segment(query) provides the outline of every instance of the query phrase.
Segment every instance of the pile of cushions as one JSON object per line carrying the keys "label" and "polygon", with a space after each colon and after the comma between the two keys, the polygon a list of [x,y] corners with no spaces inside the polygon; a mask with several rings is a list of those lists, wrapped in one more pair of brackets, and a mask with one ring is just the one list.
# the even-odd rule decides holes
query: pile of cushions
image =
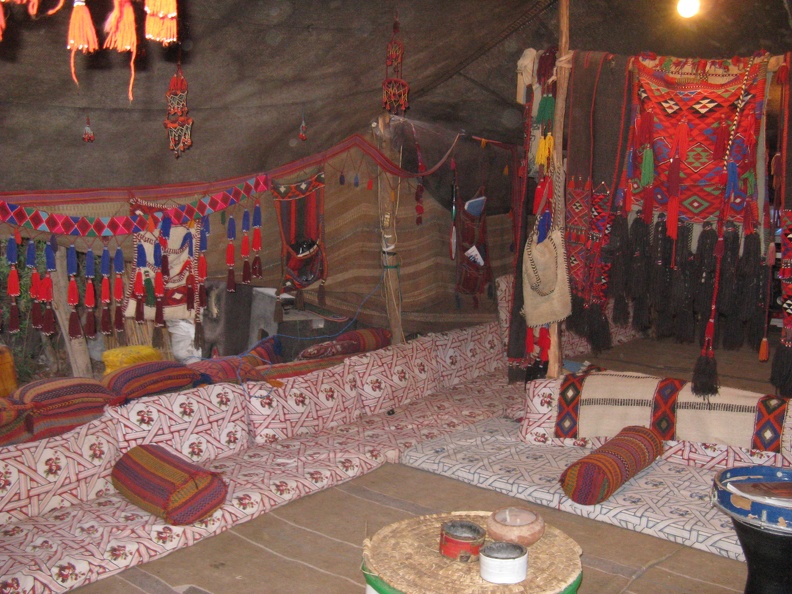
{"label": "pile of cushions", "polygon": [[100,380],[85,378],[56,378],[36,380],[18,388],[6,399],[0,399],[0,446],[42,439],[64,433],[101,416],[107,405],[119,405],[131,400],[159,393],[175,391],[208,383],[208,378],[197,371],[177,362],[169,361],[152,361],[130,365],[107,374]]}
{"label": "pile of cushions", "polygon": [[240,384],[246,381],[258,381],[265,378],[261,375],[261,370],[282,362],[282,356],[281,343],[277,337],[268,337],[255,345],[245,353],[237,356],[228,356],[202,360],[187,365],[192,369],[209,377],[213,383],[233,383]]}
{"label": "pile of cushions", "polygon": [[298,354],[297,360],[306,360],[361,353],[380,349],[390,345],[392,336],[389,330],[382,328],[369,328],[345,332],[337,336],[334,340],[311,345]]}

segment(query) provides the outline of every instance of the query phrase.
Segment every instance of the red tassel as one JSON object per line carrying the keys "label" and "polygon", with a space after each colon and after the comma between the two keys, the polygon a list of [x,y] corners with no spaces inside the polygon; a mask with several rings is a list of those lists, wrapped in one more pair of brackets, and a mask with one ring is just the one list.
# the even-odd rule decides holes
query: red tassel
{"label": "red tassel", "polygon": [[206,288],[204,284],[200,282],[198,293],[198,302],[199,308],[205,308],[207,304],[207,299]]}
{"label": "red tassel", "polygon": [[652,142],[654,133],[654,116],[653,111],[650,109],[644,112],[641,116],[640,123],[640,127],[638,131],[638,144],[641,145],[649,144]]}
{"label": "red tassel", "polygon": [[653,221],[654,195],[650,185],[642,190],[643,200],[643,206],[642,210],[643,218],[647,225],[652,225]]}
{"label": "red tassel", "polygon": [[760,344],[759,353],[759,362],[767,362],[769,359],[769,348],[768,339],[764,336]]}
{"label": "red tassel", "polygon": [[91,279],[86,279],[86,285],[84,303],[85,307],[90,308],[94,308],[96,305],[96,293],[94,285]]}
{"label": "red tassel", "polygon": [[142,296],[135,299],[135,308],[134,317],[136,322],[140,324],[144,323],[144,300]]}
{"label": "red tassel", "polygon": [[549,329],[546,327],[541,327],[539,331],[538,343],[540,351],[540,360],[543,362],[547,362],[549,358],[550,338]]}
{"label": "red tassel", "polygon": [[31,309],[31,326],[35,329],[41,329],[43,322],[42,307],[40,302],[36,300],[32,302]]}
{"label": "red tassel", "polygon": [[155,297],[159,298],[164,297],[165,291],[165,287],[163,275],[161,271],[157,270],[155,274],[154,281],[154,291]]}
{"label": "red tassel", "polygon": [[53,299],[53,289],[52,280],[48,271],[40,281],[39,290],[39,294],[40,300],[46,302],[51,303]]}
{"label": "red tassel", "polygon": [[164,317],[163,304],[162,299],[157,299],[155,307],[155,326],[160,327],[164,327],[165,325]]}
{"label": "red tassel", "polygon": [[533,328],[526,328],[525,343],[525,356],[530,355],[533,353],[535,346],[535,340]]}
{"label": "red tassel", "polygon": [[18,272],[15,266],[12,265],[9,272],[7,283],[7,295],[17,297],[20,295],[20,285]]}
{"label": "red tassel", "polygon": [[679,196],[680,191],[681,159],[679,158],[674,158],[670,160],[667,187],[669,196]]}
{"label": "red tassel", "polygon": [[40,297],[40,276],[37,270],[34,269],[31,273],[30,298],[37,301]]}
{"label": "red tassel", "polygon": [[46,335],[50,336],[55,334],[55,315],[52,307],[48,305],[44,312],[42,324],[42,332]]}
{"label": "red tassel", "polygon": [[161,269],[162,276],[166,279],[170,277],[169,264],[169,258],[164,252],[161,257],[161,265],[160,269]]}
{"label": "red tassel", "polygon": [[203,253],[201,253],[198,258],[198,262],[197,271],[198,280],[202,282],[206,279],[207,275],[207,264],[206,259]]}
{"label": "red tassel", "polygon": [[252,244],[251,248],[255,251],[261,251],[262,247],[261,231],[259,227],[255,227],[253,230]]}
{"label": "red tassel", "polygon": [[79,304],[79,296],[77,283],[75,278],[71,277],[68,284],[67,295],[67,302],[70,306],[74,307]]}
{"label": "red tassel", "polygon": [[262,273],[261,260],[259,255],[256,255],[253,260],[252,267],[252,276],[255,278],[262,278],[263,274]]}
{"label": "red tassel", "polygon": [[232,242],[228,242],[226,250],[226,263],[228,267],[233,267],[235,263],[235,247]]}
{"label": "red tassel", "polygon": [[76,310],[72,309],[69,320],[69,337],[73,339],[82,338],[82,332],[80,324],[79,317]]}
{"label": "red tassel", "polygon": [[114,298],[116,303],[120,303],[124,297],[124,291],[123,280],[120,275],[116,275],[114,281]]}
{"label": "red tassel", "polygon": [[194,339],[193,344],[196,349],[203,349],[204,345],[204,333],[201,321],[200,316],[196,316],[195,323],[195,328]]}
{"label": "red tassel", "polygon": [[114,327],[117,332],[123,332],[125,328],[124,327],[124,318],[121,306],[119,304],[115,306],[114,319]]}
{"label": "red tassel", "polygon": [[244,258],[248,258],[250,255],[250,240],[248,235],[244,234],[241,241],[240,250],[240,255]]}
{"label": "red tassel", "polygon": [[726,150],[730,133],[730,127],[728,122],[725,117],[721,117],[719,125],[716,131],[716,138],[713,153],[713,160],[718,161],[722,161],[726,155]]}
{"label": "red tassel", "polygon": [[623,213],[630,213],[632,210],[633,200],[633,196],[632,185],[629,181],[626,185],[626,189],[624,197],[624,202]]}
{"label": "red tassel", "polygon": [[242,279],[242,284],[251,284],[251,266],[249,261],[245,260],[243,264]]}
{"label": "red tassel", "polygon": [[677,239],[678,235],[679,207],[679,195],[673,195],[669,197],[667,208],[668,206],[667,219],[667,236],[675,240]]}
{"label": "red tassel", "polygon": [[371,178],[369,178],[367,182],[367,190],[372,190],[373,188],[373,179]]}
{"label": "red tassel", "polygon": [[102,303],[110,303],[110,281],[108,277],[103,277],[101,283],[101,294],[100,298]]}
{"label": "red tassel", "polygon": [[87,311],[86,316],[84,331],[86,337],[92,339],[96,337],[96,316],[94,311],[95,310],[91,309]]}
{"label": "red tassel", "polygon": [[234,272],[234,268],[229,268],[228,272],[227,283],[227,288],[226,286],[228,292],[236,292],[236,284]]}
{"label": "red tassel", "polygon": [[136,273],[133,287],[133,291],[134,295],[138,297],[143,295],[145,290],[144,288],[144,284],[142,271],[139,268]]}
{"label": "red tassel", "polygon": [[15,299],[12,298],[9,313],[8,331],[13,334],[18,333],[20,329],[19,309]]}
{"label": "red tassel", "polygon": [[192,274],[188,274],[186,283],[187,287],[187,310],[192,311],[195,307],[195,280]]}

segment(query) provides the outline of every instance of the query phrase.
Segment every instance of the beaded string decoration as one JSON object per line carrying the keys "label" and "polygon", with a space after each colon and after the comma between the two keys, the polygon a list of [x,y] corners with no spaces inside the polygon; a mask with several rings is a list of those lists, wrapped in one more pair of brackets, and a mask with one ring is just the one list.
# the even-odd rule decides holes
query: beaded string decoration
{"label": "beaded string decoration", "polygon": [[227,222],[227,235],[226,258],[226,264],[228,268],[226,292],[236,292],[236,284],[234,268],[235,264],[235,254],[236,224],[233,215],[229,215]]}
{"label": "beaded string decoration", "polygon": [[85,254],[85,275],[86,283],[85,287],[84,304],[86,310],[86,315],[85,324],[83,329],[84,333],[87,338],[95,338],[97,332],[96,315],[95,311],[96,303],[96,292],[93,280],[95,277],[95,257],[92,249],[90,247]]}
{"label": "beaded string decoration", "polygon": [[240,250],[240,254],[243,260],[242,284],[250,284],[252,275],[250,260],[250,238],[249,234],[250,228],[250,212],[246,209],[243,214],[241,230],[243,235],[241,241]]}
{"label": "beaded string decoration", "polygon": [[55,257],[55,248],[57,244],[53,235],[50,241],[45,245],[45,255],[46,269],[45,276],[40,280],[39,296],[43,306],[42,329],[43,334],[50,336],[55,334],[55,315],[52,307],[53,297],[53,285],[51,274],[56,270]]}
{"label": "beaded string decoration", "polygon": [[110,309],[111,297],[110,281],[111,261],[108,245],[104,245],[100,259],[100,271],[102,278],[100,292],[101,309],[100,322],[100,327],[102,334],[109,335],[112,333]]}
{"label": "beaded string decoration", "polygon": [[32,239],[28,241],[26,255],[26,266],[30,271],[30,287],[29,292],[31,299],[31,327],[40,330],[42,327],[42,312],[40,298],[40,276],[37,268],[35,243]]}
{"label": "beaded string decoration", "polygon": [[260,254],[262,247],[262,238],[261,233],[262,217],[260,204],[257,199],[254,206],[252,221],[253,229],[251,247],[255,254],[252,265],[252,270],[251,271],[253,278],[262,278],[262,270]]}
{"label": "beaded string decoration", "polygon": [[115,274],[113,288],[113,295],[115,303],[114,324],[116,332],[124,332],[123,302],[124,298],[124,286],[123,282],[124,264],[123,252],[120,247],[117,247],[114,256],[114,270]]}
{"label": "beaded string decoration", "polygon": [[186,101],[188,90],[188,84],[182,73],[181,66],[179,62],[176,73],[172,76],[166,96],[167,104],[167,114],[163,124],[167,131],[169,142],[169,148],[174,154],[177,159],[188,149],[192,146],[191,131],[194,120],[188,116],[188,109]]}
{"label": "beaded string decoration", "polygon": [[402,71],[405,48],[403,43],[399,37],[400,25],[397,12],[394,20],[392,37],[387,45],[386,52],[385,78],[382,84],[383,92],[382,107],[389,112],[398,115],[403,115],[409,106],[408,99],[409,85],[402,77]]}
{"label": "beaded string decoration", "polygon": [[70,245],[67,249],[67,271],[68,277],[67,302],[71,309],[69,317],[69,321],[68,330],[70,339],[77,339],[82,337],[82,332],[77,307],[79,304],[79,292],[76,279],[78,268],[76,249],[74,245]]}
{"label": "beaded string decoration", "polygon": [[95,136],[90,126],[90,118],[86,115],[86,124],[84,128],[82,138],[84,142],[89,143],[93,143],[95,139]]}

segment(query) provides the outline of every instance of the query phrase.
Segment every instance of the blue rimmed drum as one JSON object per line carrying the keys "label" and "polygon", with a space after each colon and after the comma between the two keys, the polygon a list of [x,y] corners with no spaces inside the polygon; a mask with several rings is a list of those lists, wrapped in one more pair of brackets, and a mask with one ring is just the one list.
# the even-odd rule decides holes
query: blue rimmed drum
{"label": "blue rimmed drum", "polygon": [[745,556],[748,568],[748,576],[744,594],[789,594],[792,590],[792,483],[792,469],[757,465],[723,470],[714,477],[712,495],[713,505],[730,516]]}

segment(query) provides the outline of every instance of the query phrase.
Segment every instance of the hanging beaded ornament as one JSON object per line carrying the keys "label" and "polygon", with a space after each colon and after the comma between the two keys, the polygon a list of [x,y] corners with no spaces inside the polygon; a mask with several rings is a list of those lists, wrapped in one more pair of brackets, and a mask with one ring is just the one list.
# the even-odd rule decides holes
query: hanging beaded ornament
{"label": "hanging beaded ornament", "polygon": [[402,77],[403,58],[405,49],[403,43],[399,37],[400,26],[397,13],[393,26],[393,34],[387,46],[386,53],[386,59],[385,78],[382,84],[383,92],[383,109],[394,114],[403,115],[409,106],[408,101],[409,85]]}
{"label": "hanging beaded ornament", "polygon": [[187,115],[188,111],[186,100],[188,89],[187,80],[182,76],[181,66],[177,65],[177,73],[172,78],[166,95],[167,103],[167,116],[163,123],[168,133],[170,148],[177,158],[192,145],[191,134],[193,119]]}

